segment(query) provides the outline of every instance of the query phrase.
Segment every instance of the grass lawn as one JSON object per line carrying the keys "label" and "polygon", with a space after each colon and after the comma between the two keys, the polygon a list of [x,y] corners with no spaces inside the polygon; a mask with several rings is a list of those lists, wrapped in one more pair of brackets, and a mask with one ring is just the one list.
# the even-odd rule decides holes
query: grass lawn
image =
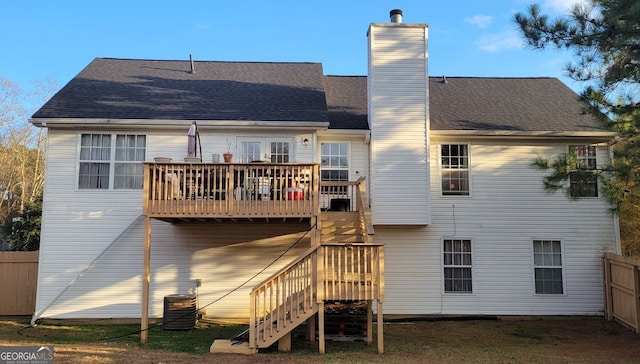
{"label": "grass lawn", "polygon": [[385,354],[376,354],[375,345],[367,346],[363,341],[343,342],[327,341],[325,355],[317,354],[317,343],[310,343],[294,335],[292,353],[279,353],[274,350],[263,351],[255,355],[210,354],[209,347],[215,338],[228,339],[246,326],[218,323],[199,323],[196,329],[189,331],[164,331],[157,326],[149,331],[149,343],[139,344],[139,325],[40,325],[28,328],[29,317],[0,317],[0,346],[15,345],[55,345],[55,363],[222,363],[362,363],[382,362],[395,363],[640,363],[640,336],[616,323],[599,318],[552,318],[528,320],[521,319],[407,322],[385,323]]}

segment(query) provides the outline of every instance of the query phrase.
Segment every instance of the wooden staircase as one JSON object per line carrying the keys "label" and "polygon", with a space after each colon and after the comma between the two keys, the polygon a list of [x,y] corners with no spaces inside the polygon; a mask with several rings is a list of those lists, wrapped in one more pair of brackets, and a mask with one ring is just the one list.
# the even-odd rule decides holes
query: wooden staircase
{"label": "wooden staircase", "polygon": [[[384,245],[371,243],[372,226],[364,191],[358,190],[357,202],[359,206],[367,206],[354,212],[322,212],[320,218],[320,234],[319,243],[275,274],[253,288],[250,297],[250,317],[248,342],[233,342],[229,340],[215,340],[211,347],[210,352],[255,353],[261,348],[267,348],[277,342],[280,351],[289,351],[291,347],[291,332],[301,324],[307,322],[311,340],[315,341],[315,320],[314,315],[318,314],[319,351],[324,354],[324,301],[368,301],[368,335],[367,342],[371,343],[372,311],[372,302],[377,300],[378,322],[382,322],[382,304],[384,297]],[[378,352],[382,354],[382,326],[378,324]]]}
{"label": "wooden staircase", "polygon": [[321,230],[321,243],[364,243],[363,231],[358,212],[334,212],[328,211],[321,214],[322,227]]}

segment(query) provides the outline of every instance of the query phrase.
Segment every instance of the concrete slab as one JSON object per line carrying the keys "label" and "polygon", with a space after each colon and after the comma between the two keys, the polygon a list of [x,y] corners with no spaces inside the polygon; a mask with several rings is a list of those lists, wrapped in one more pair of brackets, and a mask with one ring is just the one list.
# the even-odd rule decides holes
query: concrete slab
{"label": "concrete slab", "polygon": [[229,340],[218,339],[214,341],[210,347],[210,353],[225,353],[248,354],[256,354],[258,349],[253,349],[249,348],[249,344],[247,342],[237,343],[233,343]]}

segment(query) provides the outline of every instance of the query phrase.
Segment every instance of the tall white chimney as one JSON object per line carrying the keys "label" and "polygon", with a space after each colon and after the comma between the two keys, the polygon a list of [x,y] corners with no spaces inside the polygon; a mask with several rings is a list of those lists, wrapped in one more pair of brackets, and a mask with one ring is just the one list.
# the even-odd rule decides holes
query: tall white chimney
{"label": "tall white chimney", "polygon": [[368,116],[371,133],[370,154],[370,192],[374,225],[426,225],[431,223],[430,194],[429,135],[429,96],[427,65],[427,41],[428,25],[402,23],[402,10],[396,9],[390,12],[391,22],[370,24],[368,35]]}

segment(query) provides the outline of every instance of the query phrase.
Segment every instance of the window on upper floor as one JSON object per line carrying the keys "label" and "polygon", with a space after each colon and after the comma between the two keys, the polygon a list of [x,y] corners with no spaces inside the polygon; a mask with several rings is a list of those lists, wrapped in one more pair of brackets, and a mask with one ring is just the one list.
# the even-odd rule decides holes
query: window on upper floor
{"label": "window on upper floor", "polygon": [[146,135],[120,134],[81,134],[80,139],[80,146],[78,176],[78,189],[141,189],[143,185],[143,167],[141,162],[145,160],[146,150]]}
{"label": "window on upper floor", "polygon": [[321,181],[349,181],[349,166],[348,143],[321,143]]}
{"label": "window on upper floor", "polygon": [[349,181],[349,168],[350,164],[349,155],[349,143],[345,142],[324,142],[320,144],[321,160],[320,173],[322,182],[334,182],[320,186],[320,203],[322,209],[341,210],[339,211],[351,209],[347,206],[353,201],[348,185],[340,185],[340,183]]}
{"label": "window on upper floor", "polygon": [[569,174],[570,190],[571,196],[576,197],[598,197],[598,187],[596,170],[597,168],[597,147],[593,145],[574,145],[569,147],[570,149],[570,155],[574,156],[573,169]]}
{"label": "window on upper floor", "polygon": [[441,169],[442,195],[469,195],[469,147],[465,144],[441,144]]}
{"label": "window on upper floor", "polygon": [[472,261],[471,240],[459,239],[444,239],[443,243],[444,293],[472,293]]}
{"label": "window on upper floor", "polygon": [[560,240],[533,240],[535,294],[563,294],[564,291],[563,286],[562,249]]}

